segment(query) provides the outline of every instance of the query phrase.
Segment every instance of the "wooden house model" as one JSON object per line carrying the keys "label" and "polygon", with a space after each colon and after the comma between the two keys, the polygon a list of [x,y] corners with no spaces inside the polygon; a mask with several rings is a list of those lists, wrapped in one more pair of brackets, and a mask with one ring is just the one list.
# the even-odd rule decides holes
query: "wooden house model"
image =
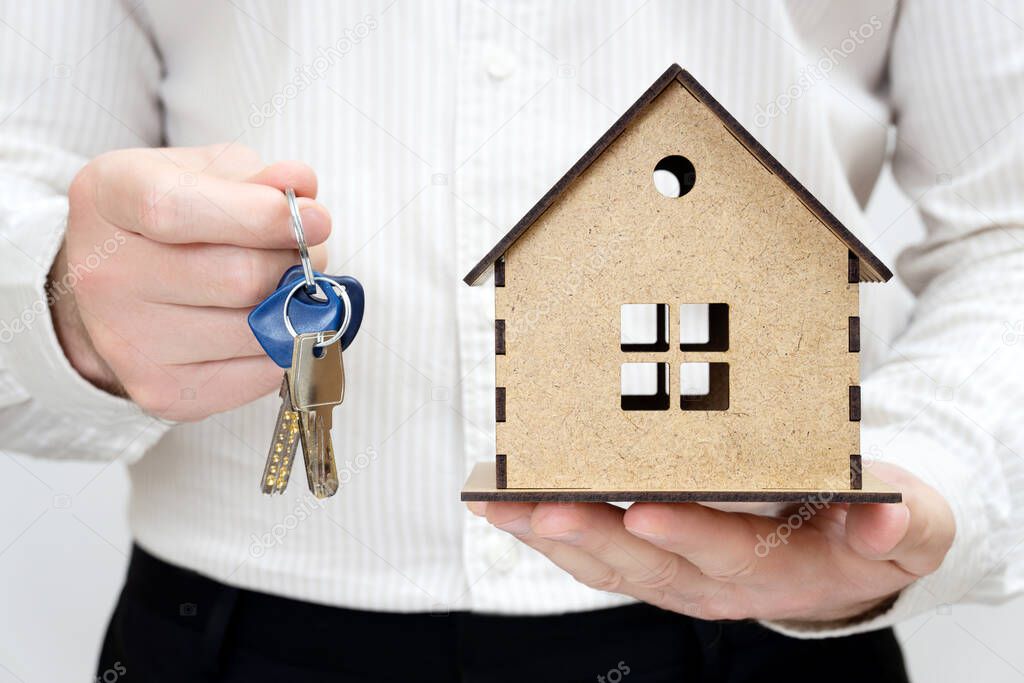
{"label": "wooden house model", "polygon": [[891,271],[767,152],[688,72],[673,64],[465,277],[467,284],[477,284],[493,265],[495,293],[496,453],[476,466],[463,490],[462,500],[619,500],[798,501],[826,495],[835,502],[895,502],[901,496],[862,471],[859,441],[859,283],[888,281]]}

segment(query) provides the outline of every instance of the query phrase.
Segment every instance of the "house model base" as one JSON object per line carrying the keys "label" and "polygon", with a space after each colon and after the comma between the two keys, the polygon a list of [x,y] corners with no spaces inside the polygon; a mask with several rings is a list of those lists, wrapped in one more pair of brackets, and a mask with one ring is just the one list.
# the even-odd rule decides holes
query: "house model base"
{"label": "house model base", "polygon": [[496,466],[489,462],[482,462],[475,465],[461,492],[461,501],[510,502],[724,502],[832,503],[898,503],[902,501],[901,493],[867,473],[862,473],[862,487],[858,490],[822,491],[781,489],[775,490],[725,491],[700,490],[690,491],[655,490],[628,490],[556,489],[496,488]]}
{"label": "house model base", "polygon": [[495,447],[492,464],[477,465],[461,493],[464,501],[772,501],[899,502],[901,496],[862,469],[859,290],[861,283],[888,281],[893,273],[689,74],[673,64],[463,279],[472,286],[493,271],[495,307]]}

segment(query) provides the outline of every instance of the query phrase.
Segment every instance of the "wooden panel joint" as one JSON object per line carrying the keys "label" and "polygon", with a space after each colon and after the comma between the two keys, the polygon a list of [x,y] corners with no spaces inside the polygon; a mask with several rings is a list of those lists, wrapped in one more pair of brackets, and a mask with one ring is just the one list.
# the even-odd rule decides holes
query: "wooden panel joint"
{"label": "wooden panel joint", "polygon": [[860,318],[857,316],[850,316],[848,322],[849,352],[860,352],[861,339],[860,330]]}
{"label": "wooden panel joint", "polygon": [[860,282],[860,258],[852,251],[848,251],[848,283],[852,284]]}
{"label": "wooden panel joint", "polygon": [[862,464],[862,458],[860,454],[850,454],[850,486],[851,490],[861,490],[863,487]]}
{"label": "wooden panel joint", "polygon": [[507,458],[505,454],[496,454],[495,459],[495,472],[496,476],[495,489],[507,489]]}
{"label": "wooden panel joint", "polygon": [[496,413],[496,422],[506,422],[506,387],[496,387],[495,403]]}
{"label": "wooden panel joint", "polygon": [[505,257],[499,257],[494,264],[494,287],[505,287]]}
{"label": "wooden panel joint", "polygon": [[858,422],[861,420],[861,389],[859,385],[851,385],[849,388],[849,421]]}
{"label": "wooden panel joint", "polygon": [[506,325],[504,319],[497,319],[495,322],[495,355],[506,355],[505,333]]}

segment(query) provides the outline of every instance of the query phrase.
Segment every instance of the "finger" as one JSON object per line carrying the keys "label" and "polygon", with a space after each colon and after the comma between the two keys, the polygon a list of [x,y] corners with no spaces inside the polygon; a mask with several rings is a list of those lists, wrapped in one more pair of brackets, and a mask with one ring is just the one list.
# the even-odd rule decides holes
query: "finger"
{"label": "finger", "polygon": [[266,166],[258,152],[249,147],[236,142],[226,142],[202,147],[198,149],[203,158],[203,165],[198,168],[198,172],[212,174],[229,180],[244,181],[257,173]]}
{"label": "finger", "polygon": [[289,187],[293,189],[298,197],[316,198],[318,189],[317,177],[312,168],[306,164],[298,161],[281,161],[267,166],[248,178],[247,182],[261,184],[276,188],[282,192]]}
{"label": "finger", "polygon": [[902,469],[885,463],[877,463],[872,466],[873,473],[902,491],[904,503],[891,505],[851,505],[846,518],[847,539],[850,546],[863,557],[878,560],[890,560],[906,571],[916,576],[923,576],[937,570],[951,545],[955,534],[955,520],[947,502],[934,489]]}
{"label": "finger", "polygon": [[173,163],[187,179],[190,174],[206,173],[230,180],[243,181],[263,169],[266,165],[254,149],[235,141],[200,146],[159,148],[136,150],[140,153],[154,159]]}
{"label": "finger", "polygon": [[468,501],[466,504],[467,509],[473,514],[478,517],[486,518],[486,515],[488,503],[484,501]]}
{"label": "finger", "polygon": [[679,602],[665,590],[658,588],[648,588],[625,581],[620,573],[585,550],[563,542],[544,538],[534,533],[531,520],[536,504],[489,502],[482,508],[487,520],[499,528],[513,535],[521,542],[543,554],[554,564],[581,583],[597,590],[620,593],[652,604],[674,608],[681,612],[695,614],[699,611],[698,605]]}
{"label": "finger", "polygon": [[[326,272],[328,267],[328,251],[325,244],[320,244],[309,248],[310,259],[313,269],[320,272]],[[298,262],[296,257],[296,263]]]}
{"label": "finger", "polygon": [[[157,334],[146,355],[162,365],[180,365],[262,355],[264,351],[249,327],[247,319],[248,311],[243,309],[187,306],[172,304],[149,304],[134,312],[132,325],[138,329],[136,338],[142,338],[148,332],[150,336],[162,326],[168,332]],[[147,321],[153,322],[146,330]]]}
{"label": "finger", "polygon": [[281,161],[266,165],[255,150],[237,142],[228,142],[196,147],[172,147],[152,150],[156,155],[173,164],[184,174],[208,174],[229,180],[250,182],[274,187],[283,192],[286,187],[292,187],[298,197],[316,198],[317,192],[317,181],[315,173],[309,165],[299,161]]}
{"label": "finger", "polygon": [[623,525],[623,511],[616,507],[604,504],[540,504],[535,508],[531,520],[532,529],[539,537],[568,544],[584,551],[607,566],[626,582],[645,589],[668,589],[690,603],[697,603],[703,600],[713,588],[711,581],[701,575],[697,568],[683,558],[656,546],[628,532]]}
{"label": "finger", "polygon": [[530,520],[535,504],[531,503],[518,503],[495,502],[487,503],[484,512],[487,520],[493,525],[507,532],[517,536],[522,536],[531,533]]}
{"label": "finger", "polygon": [[[96,169],[97,187],[95,199],[96,210],[108,223],[163,243],[215,243],[261,248],[292,248],[295,244],[288,202],[277,187],[249,182],[237,182],[204,173],[190,175],[184,180],[179,168],[169,163],[159,163],[149,157],[133,157],[107,160]],[[324,242],[330,231],[330,216],[325,207],[306,197],[300,197],[297,202],[307,242],[312,245]]]}
{"label": "finger", "polygon": [[[297,251],[289,249],[253,249],[228,245],[200,244],[173,245],[159,243],[132,234],[112,257],[118,261],[100,268],[115,268],[132,263],[146,264],[144,271],[132,271],[125,280],[133,292],[144,301],[157,303],[235,308],[252,308],[273,292],[285,270],[299,262]],[[311,256],[315,268],[322,269],[316,264],[325,262],[325,250],[314,246]]]}
{"label": "finger", "polygon": [[685,558],[707,576],[720,580],[742,580],[753,575],[760,562],[764,562],[766,558],[759,558],[757,552],[759,526],[763,520],[772,525],[770,520],[741,513],[721,511],[694,503],[673,504],[655,503],[639,503],[632,506],[624,516],[625,527],[632,534]]}
{"label": "finger", "polygon": [[137,395],[129,389],[130,397],[146,411],[174,421],[193,421],[208,417],[212,406],[215,413],[227,411],[249,403],[277,389],[281,382],[281,370],[265,355],[175,366],[165,368],[166,372],[161,374],[162,382],[147,383],[147,395]]}

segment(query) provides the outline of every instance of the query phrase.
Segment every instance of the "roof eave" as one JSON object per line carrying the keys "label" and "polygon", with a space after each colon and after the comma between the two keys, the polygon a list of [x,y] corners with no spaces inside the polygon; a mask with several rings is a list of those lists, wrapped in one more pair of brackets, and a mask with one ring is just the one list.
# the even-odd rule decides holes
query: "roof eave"
{"label": "roof eave", "polygon": [[658,96],[680,74],[684,71],[678,64],[672,64],[644,93],[588,150],[555,184],[530,210],[469,272],[463,279],[469,285],[475,285],[496,260],[501,257],[516,240],[551,206],[568,186],[606,150],[626,129],[639,112]]}
{"label": "roof eave", "polygon": [[677,81],[693,96],[710,109],[736,139],[771,172],[778,176],[797,196],[813,215],[859,258],[860,282],[884,282],[892,278],[892,271],[876,256],[823,205],[723,107],[690,74],[677,64],[672,64],[643,94],[512,228],[463,278],[465,283],[471,286],[477,284],[497,259],[501,257],[560,196],[576,178],[586,170],[625,130],[642,110],[668,87],[673,80]]}

